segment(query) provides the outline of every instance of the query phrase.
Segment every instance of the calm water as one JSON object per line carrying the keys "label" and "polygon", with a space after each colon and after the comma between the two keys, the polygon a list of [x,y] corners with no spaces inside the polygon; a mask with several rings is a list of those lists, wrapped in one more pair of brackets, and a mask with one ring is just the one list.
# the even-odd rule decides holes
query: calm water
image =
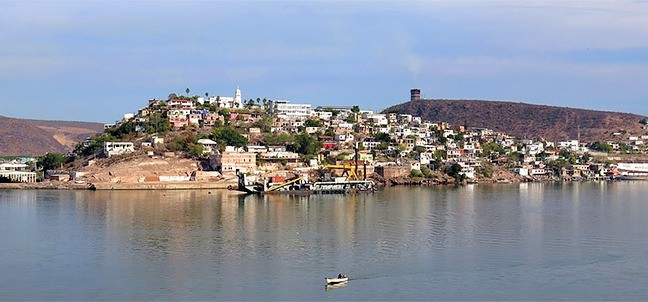
{"label": "calm water", "polygon": [[[291,197],[286,196],[240,197],[217,191],[137,191],[133,192],[49,191],[0,191],[0,300],[648,300],[648,182],[481,185],[461,187],[393,188],[372,195]],[[345,287],[326,289],[323,278],[340,272],[348,274],[351,280]]]}

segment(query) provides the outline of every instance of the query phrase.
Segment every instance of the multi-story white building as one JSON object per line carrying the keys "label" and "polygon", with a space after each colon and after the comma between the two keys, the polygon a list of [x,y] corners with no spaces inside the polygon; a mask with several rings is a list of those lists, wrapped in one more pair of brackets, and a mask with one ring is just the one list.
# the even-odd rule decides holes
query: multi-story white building
{"label": "multi-story white building", "polygon": [[294,120],[304,120],[309,118],[312,114],[311,104],[292,104],[286,100],[276,100],[272,102],[271,109],[272,112],[277,115],[277,117]]}

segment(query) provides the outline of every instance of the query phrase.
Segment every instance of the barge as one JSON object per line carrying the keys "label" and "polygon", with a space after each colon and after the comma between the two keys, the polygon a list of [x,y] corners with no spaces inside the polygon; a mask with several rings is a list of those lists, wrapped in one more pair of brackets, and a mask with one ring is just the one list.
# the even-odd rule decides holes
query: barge
{"label": "barge", "polygon": [[250,194],[294,194],[299,195],[322,194],[350,194],[357,193],[374,192],[377,188],[372,180],[356,180],[340,178],[329,181],[321,181],[309,182],[307,176],[298,176],[279,182],[274,182],[270,180],[265,182],[257,180],[256,176],[248,176],[241,172],[237,173],[238,179],[238,190]]}

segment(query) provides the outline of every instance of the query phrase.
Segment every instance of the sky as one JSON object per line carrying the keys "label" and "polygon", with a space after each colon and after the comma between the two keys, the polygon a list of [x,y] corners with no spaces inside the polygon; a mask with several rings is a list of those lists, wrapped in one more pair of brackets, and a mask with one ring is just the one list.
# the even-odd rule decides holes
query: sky
{"label": "sky", "polygon": [[648,115],[648,1],[335,1],[0,1],[0,115],[18,118],[85,121],[111,123],[146,106],[149,99],[166,99],[170,93],[183,94],[188,87],[191,95],[232,96],[239,86],[244,98],[286,99],[293,103],[309,103],[313,105],[357,105],[364,109],[377,111],[408,101],[410,88],[419,88],[424,98],[495,100],[633,113]]}

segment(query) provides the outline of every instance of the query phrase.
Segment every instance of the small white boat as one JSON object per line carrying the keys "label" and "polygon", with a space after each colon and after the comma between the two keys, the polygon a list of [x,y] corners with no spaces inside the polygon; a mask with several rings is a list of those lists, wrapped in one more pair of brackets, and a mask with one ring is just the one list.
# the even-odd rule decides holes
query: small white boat
{"label": "small white boat", "polygon": [[325,278],[327,284],[337,284],[341,283],[346,282],[350,279],[345,275],[340,274],[337,277]]}

